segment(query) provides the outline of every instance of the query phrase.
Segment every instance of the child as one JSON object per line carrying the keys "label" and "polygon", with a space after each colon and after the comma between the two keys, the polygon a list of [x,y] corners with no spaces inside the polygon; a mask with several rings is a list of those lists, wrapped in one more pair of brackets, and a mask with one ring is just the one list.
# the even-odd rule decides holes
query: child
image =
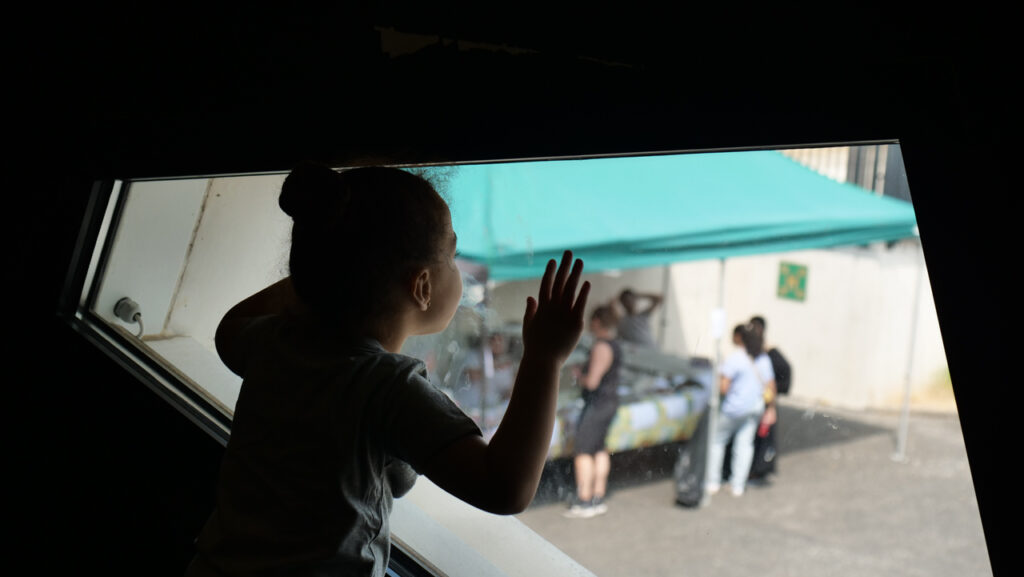
{"label": "child", "polygon": [[514,514],[526,509],[536,491],[552,432],[560,367],[579,341],[590,283],[579,285],[583,265],[566,250],[560,263],[548,262],[537,298],[528,298],[523,323],[524,353],[506,414],[490,443],[484,441],[477,426],[426,379],[423,363],[398,353],[408,336],[441,332],[453,317],[461,297],[461,275],[454,262],[456,242],[447,205],[426,180],[400,169],[373,167],[338,172],[318,165],[301,165],[284,182],[278,204],[294,219],[288,276],[229,309],[216,331],[216,347],[225,365],[244,378],[219,478],[216,509],[196,541],[197,553],[186,575],[385,575],[390,549],[389,517],[393,499],[407,493],[420,473],[465,502],[495,514]]}

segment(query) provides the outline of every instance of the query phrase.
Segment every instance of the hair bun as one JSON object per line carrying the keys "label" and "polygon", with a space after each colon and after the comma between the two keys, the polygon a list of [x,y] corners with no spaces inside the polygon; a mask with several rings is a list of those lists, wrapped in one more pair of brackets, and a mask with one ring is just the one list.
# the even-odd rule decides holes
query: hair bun
{"label": "hair bun", "polygon": [[335,212],[330,209],[338,204],[344,194],[344,190],[339,173],[326,166],[310,162],[303,162],[295,167],[285,179],[279,198],[279,207],[296,221],[306,221],[312,219],[324,219]]}

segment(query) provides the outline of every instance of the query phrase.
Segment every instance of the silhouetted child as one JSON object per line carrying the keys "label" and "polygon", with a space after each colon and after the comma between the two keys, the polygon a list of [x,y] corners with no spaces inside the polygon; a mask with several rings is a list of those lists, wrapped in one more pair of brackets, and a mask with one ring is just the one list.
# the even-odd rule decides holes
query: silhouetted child
{"label": "silhouetted child", "polygon": [[461,297],[461,275],[455,264],[456,238],[446,203],[425,179],[400,169],[375,167],[338,172],[318,165],[302,165],[289,173],[279,198],[280,207],[293,218],[290,276],[241,301],[226,313],[216,332],[216,347],[224,363],[243,380],[219,477],[216,508],[196,541],[197,554],[186,575],[385,575],[390,549],[389,517],[393,499],[407,493],[421,473],[453,495],[481,509],[498,514],[515,514],[528,506],[536,490],[552,433],[560,368],[580,338],[589,284],[579,285],[583,264],[566,251],[560,263],[548,262],[537,298],[528,298],[523,323],[524,353],[506,414],[490,443],[484,441],[477,426],[445,395],[428,383],[422,362],[398,353],[409,336],[442,331],[453,317]]}

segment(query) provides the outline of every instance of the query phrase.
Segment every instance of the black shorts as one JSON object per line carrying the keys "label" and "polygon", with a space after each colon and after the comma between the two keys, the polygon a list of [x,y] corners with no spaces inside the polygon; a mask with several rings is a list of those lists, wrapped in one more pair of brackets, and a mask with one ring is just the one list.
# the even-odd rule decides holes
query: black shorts
{"label": "black shorts", "polygon": [[583,454],[590,455],[606,450],[606,436],[619,406],[618,398],[600,400],[585,405],[581,413],[574,442],[574,454],[579,455]]}

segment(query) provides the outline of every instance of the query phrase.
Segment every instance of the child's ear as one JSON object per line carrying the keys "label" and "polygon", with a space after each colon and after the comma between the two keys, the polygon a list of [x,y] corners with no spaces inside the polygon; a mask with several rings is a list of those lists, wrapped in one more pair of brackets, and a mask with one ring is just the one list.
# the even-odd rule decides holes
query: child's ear
{"label": "child's ear", "polygon": [[429,308],[431,303],[431,282],[429,269],[423,268],[416,273],[413,279],[411,295],[416,306],[419,310],[426,312]]}

